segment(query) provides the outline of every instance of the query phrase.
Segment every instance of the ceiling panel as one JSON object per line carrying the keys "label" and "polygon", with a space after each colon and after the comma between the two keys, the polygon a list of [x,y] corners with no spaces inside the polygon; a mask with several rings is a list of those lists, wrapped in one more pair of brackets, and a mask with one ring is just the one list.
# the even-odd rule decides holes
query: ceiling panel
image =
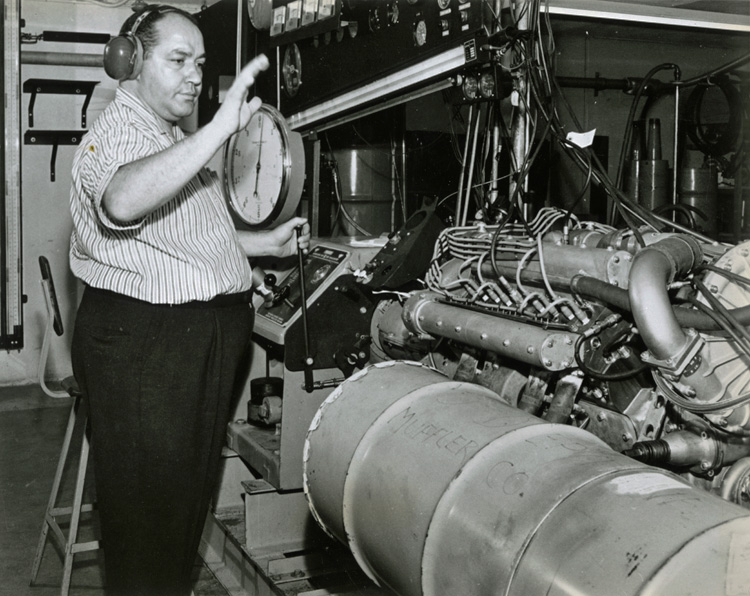
{"label": "ceiling panel", "polygon": [[549,13],[597,19],[620,20],[683,27],[694,27],[750,33],[750,1],[745,0],[548,0]]}

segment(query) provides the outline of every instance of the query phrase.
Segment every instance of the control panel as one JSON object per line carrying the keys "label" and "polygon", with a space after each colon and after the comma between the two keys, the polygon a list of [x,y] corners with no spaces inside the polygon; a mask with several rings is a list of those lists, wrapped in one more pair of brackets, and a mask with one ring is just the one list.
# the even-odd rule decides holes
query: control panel
{"label": "control panel", "polygon": [[485,1],[433,0],[394,0],[378,2],[362,0],[341,0],[337,1],[273,0],[273,23],[270,29],[270,46],[279,48],[280,96],[282,113],[290,115],[389,75],[439,55],[449,49],[459,49],[462,58],[451,65],[462,66],[480,58],[482,41],[486,39],[493,26],[492,4]]}
{"label": "control panel", "polygon": [[[265,301],[256,301],[255,333],[264,339],[278,345],[290,344],[286,348],[294,350],[300,347],[287,340],[287,333],[295,333],[299,326],[302,314],[302,287],[300,283],[300,276],[304,284],[304,294],[308,308],[316,308],[322,296],[328,292],[341,294],[342,284],[336,284],[338,279],[364,269],[365,265],[369,262],[378,250],[378,246],[366,246],[353,239],[339,238],[335,241],[327,240],[315,240],[316,244],[304,259],[304,268],[301,276],[299,266],[285,271],[271,273],[276,279],[270,294]],[[329,335],[331,322],[340,320],[341,311],[332,310],[324,315],[321,331],[318,337]],[[312,333],[314,341],[317,335]]]}
{"label": "control panel", "polygon": [[[282,344],[284,332],[301,314],[301,305],[300,268],[293,269],[273,291],[273,297],[256,310],[256,331],[274,343]],[[309,301],[317,298],[336,276],[341,274],[350,252],[334,246],[318,245],[310,251],[304,263],[303,279],[305,286],[305,294]]]}

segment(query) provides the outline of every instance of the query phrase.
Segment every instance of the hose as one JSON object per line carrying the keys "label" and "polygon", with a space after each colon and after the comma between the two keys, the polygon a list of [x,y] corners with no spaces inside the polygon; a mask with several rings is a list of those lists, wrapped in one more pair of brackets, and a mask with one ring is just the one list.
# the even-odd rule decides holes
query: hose
{"label": "hose", "polygon": [[[631,308],[627,290],[616,287],[599,279],[582,275],[577,275],[571,281],[570,287],[573,292],[587,298],[599,300],[623,310],[630,312]],[[690,308],[674,306],[673,311],[681,326],[695,329],[699,331],[709,332],[722,330],[718,323],[704,313]],[[744,326],[750,326],[750,305],[730,310],[731,315]]]}

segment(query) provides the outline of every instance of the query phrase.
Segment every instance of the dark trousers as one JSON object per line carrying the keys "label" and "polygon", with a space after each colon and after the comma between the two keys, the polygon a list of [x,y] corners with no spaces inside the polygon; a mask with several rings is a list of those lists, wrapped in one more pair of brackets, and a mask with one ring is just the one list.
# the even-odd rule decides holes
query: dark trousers
{"label": "dark trousers", "polygon": [[192,572],[205,519],[217,478],[218,465],[237,386],[238,372],[244,372],[253,322],[253,309],[247,303],[216,307],[175,307],[149,304],[87,287],[77,314],[72,351],[74,374],[89,405],[95,482],[104,553],[107,593],[116,596],[185,596],[190,594]]}

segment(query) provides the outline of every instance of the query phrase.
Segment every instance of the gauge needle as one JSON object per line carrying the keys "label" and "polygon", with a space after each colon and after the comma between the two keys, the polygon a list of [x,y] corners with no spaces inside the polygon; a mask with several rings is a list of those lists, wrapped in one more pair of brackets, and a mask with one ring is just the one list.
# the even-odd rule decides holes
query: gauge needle
{"label": "gauge needle", "polygon": [[261,156],[263,140],[263,120],[261,117],[260,124],[260,134],[258,142],[258,157],[256,167],[255,185],[254,194],[254,198],[257,199],[258,197],[258,185],[260,176],[261,164]]}

